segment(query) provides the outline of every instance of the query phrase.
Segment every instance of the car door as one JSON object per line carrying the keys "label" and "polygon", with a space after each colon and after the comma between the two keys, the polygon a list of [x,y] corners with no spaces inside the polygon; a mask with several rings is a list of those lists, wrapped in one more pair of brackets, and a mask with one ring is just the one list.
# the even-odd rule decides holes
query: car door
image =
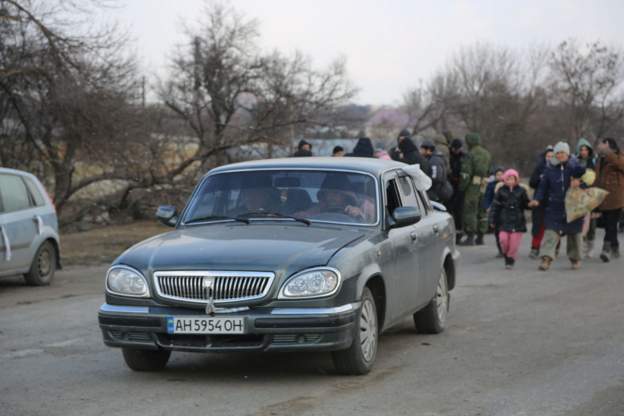
{"label": "car door", "polygon": [[[388,231],[387,236],[392,248],[392,259],[389,274],[386,278],[391,292],[388,298],[388,319],[392,322],[400,319],[414,308],[414,296],[420,272],[417,266],[417,246],[415,242],[414,227],[411,225],[393,228]],[[385,200],[385,215],[390,216],[395,208],[404,206],[399,191],[398,176],[394,173],[390,173],[384,178]]]}
{"label": "car door", "polygon": [[424,243],[422,250],[422,254],[427,259],[426,264],[423,264],[426,274],[421,283],[421,295],[425,297],[418,299],[422,302],[427,302],[431,300],[435,293],[440,273],[442,253],[444,246],[444,242],[442,236],[445,230],[443,225],[440,220],[440,216],[431,206],[425,192],[416,191],[419,203],[423,206],[423,216],[421,221],[416,225],[417,233]]}
{"label": "car door", "polygon": [[31,252],[32,244],[37,232],[37,223],[36,218],[33,214],[33,204],[23,180],[19,175],[11,174],[0,174],[0,195],[2,210],[0,217],[0,238],[2,242],[2,251],[0,267],[0,273],[5,274],[13,272],[23,272],[29,268],[31,259],[34,253]]}
{"label": "car door", "polygon": [[408,206],[417,208],[420,214],[421,218],[417,223],[409,226],[412,249],[412,255],[413,269],[418,273],[413,273],[409,278],[409,287],[410,299],[408,300],[410,309],[413,310],[422,306],[430,300],[426,287],[431,274],[431,255],[434,251],[430,248],[433,240],[429,217],[426,208],[419,199],[417,191],[414,186],[412,179],[408,176],[400,175],[397,181],[403,206]]}

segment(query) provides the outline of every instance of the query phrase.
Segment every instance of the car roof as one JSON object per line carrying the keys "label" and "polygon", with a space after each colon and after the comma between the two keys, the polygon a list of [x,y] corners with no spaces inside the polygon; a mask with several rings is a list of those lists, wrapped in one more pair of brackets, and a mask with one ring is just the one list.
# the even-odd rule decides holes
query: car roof
{"label": "car roof", "polygon": [[36,176],[28,172],[20,170],[8,168],[4,168],[0,167],[0,174],[11,174],[15,175],[26,176],[39,182],[39,181]]}
{"label": "car roof", "polygon": [[240,170],[269,169],[294,169],[327,170],[342,170],[357,171],[375,175],[379,175],[385,171],[408,166],[404,163],[390,160],[383,160],[375,158],[349,157],[292,157],[286,158],[256,160],[230,164],[213,169],[207,173],[207,175]]}

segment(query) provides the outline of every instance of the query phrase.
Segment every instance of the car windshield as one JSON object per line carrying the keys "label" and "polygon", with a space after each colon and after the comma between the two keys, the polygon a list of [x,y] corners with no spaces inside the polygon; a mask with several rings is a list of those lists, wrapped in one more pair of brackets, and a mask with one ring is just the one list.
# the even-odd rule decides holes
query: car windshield
{"label": "car windshield", "polygon": [[183,222],[188,223],[229,219],[250,219],[259,218],[282,219],[305,219],[311,221],[362,224],[373,224],[377,222],[377,201],[376,182],[371,175],[337,171],[269,170],[259,170],[216,174],[208,176],[201,184],[189,206]]}

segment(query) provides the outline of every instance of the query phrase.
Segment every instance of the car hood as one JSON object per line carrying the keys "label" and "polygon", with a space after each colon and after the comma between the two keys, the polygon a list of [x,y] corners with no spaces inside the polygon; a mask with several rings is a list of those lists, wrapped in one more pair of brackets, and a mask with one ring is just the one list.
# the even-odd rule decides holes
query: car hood
{"label": "car hood", "polygon": [[150,238],[130,248],[117,259],[114,263],[129,265],[147,273],[159,270],[203,270],[272,271],[279,275],[289,275],[297,271],[310,267],[326,265],[334,254],[343,247],[363,237],[367,231],[353,227],[328,226],[315,224],[308,226],[301,224],[252,223],[248,225],[236,223],[212,224],[181,229]]}

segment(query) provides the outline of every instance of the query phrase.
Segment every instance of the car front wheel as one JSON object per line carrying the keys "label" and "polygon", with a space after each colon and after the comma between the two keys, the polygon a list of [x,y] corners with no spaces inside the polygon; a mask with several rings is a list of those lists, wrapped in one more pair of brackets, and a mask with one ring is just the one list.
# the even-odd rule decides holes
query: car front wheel
{"label": "car front wheel", "polygon": [[28,285],[38,286],[49,285],[53,278],[56,270],[57,260],[56,250],[50,241],[45,241],[38,249],[35,255],[29,271],[24,276],[24,277]]}
{"label": "car front wheel", "polygon": [[171,355],[171,351],[165,350],[147,350],[126,348],[122,348],[123,356],[126,363],[129,368],[135,371],[158,371],[163,369],[166,365]]}
{"label": "car front wheel", "polygon": [[450,295],[448,289],[448,282],[446,272],[443,267],[438,282],[435,296],[426,307],[417,312],[413,315],[415,327],[419,332],[424,333],[435,334],[443,332],[446,326],[447,317],[450,303]]}
{"label": "car front wheel", "polygon": [[352,345],[348,349],[333,352],[333,358],[334,364],[339,373],[350,375],[360,375],[367,374],[371,369],[374,363],[376,356],[378,343],[379,333],[376,304],[373,296],[369,288],[364,288],[361,307],[357,316]]}

